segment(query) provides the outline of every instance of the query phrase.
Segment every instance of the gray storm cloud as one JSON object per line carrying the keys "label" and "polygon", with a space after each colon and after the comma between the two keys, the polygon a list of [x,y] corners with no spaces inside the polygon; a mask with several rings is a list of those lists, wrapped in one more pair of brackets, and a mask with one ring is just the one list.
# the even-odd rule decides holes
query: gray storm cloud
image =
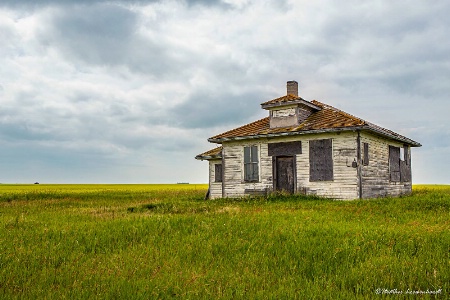
{"label": "gray storm cloud", "polygon": [[[258,104],[284,94],[286,80],[299,80],[301,96],[308,100],[317,99],[415,139],[424,145],[418,152],[415,173],[419,182],[450,182],[444,153],[449,151],[450,126],[447,120],[450,70],[449,12],[450,5],[446,0],[427,3],[420,1],[350,1],[345,3],[300,1],[57,1],[5,1],[0,3],[0,105],[0,156],[8,158],[0,162],[0,167],[12,170],[0,182],[42,181],[67,182],[87,180],[93,182],[173,182],[171,169],[183,163],[179,181],[207,181],[207,167],[191,158],[213,146],[205,142],[208,137],[266,116]],[[89,178],[82,175],[85,169],[91,169]]]}

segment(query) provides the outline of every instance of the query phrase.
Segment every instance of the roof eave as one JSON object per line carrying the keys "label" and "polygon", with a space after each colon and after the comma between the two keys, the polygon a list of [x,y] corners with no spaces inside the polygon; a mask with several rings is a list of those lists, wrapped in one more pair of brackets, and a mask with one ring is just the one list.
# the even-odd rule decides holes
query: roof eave
{"label": "roof eave", "polygon": [[302,131],[287,132],[275,133],[262,134],[256,135],[242,136],[227,138],[209,138],[208,141],[214,143],[220,143],[232,141],[237,141],[251,139],[268,138],[277,137],[290,136],[310,134],[323,133],[333,132],[352,131],[356,130],[361,129],[361,125],[356,127],[335,128],[331,129],[321,129]]}
{"label": "roof eave", "polygon": [[371,131],[377,134],[390,138],[394,140],[400,141],[413,147],[421,147],[421,144],[410,139],[402,136],[396,136],[368,126],[366,124],[361,126],[343,127],[339,128],[321,129],[302,131],[291,132],[273,133],[263,134],[244,136],[233,137],[227,138],[209,138],[208,141],[214,143],[222,144],[224,142],[238,141],[252,139],[268,138],[277,137],[290,136],[312,134],[324,133],[339,132],[349,131],[364,130]]}
{"label": "roof eave", "polygon": [[282,102],[271,103],[269,104],[262,103],[261,106],[263,109],[267,109],[277,107],[292,105],[298,104],[302,104],[307,106],[318,111],[322,109],[321,108],[301,98],[298,98],[298,99],[290,101]]}
{"label": "roof eave", "polygon": [[220,159],[223,157],[220,155],[207,155],[203,156],[201,155],[197,155],[195,158],[195,159],[200,160],[209,160],[216,159]]}
{"label": "roof eave", "polygon": [[390,138],[394,140],[402,142],[412,147],[420,147],[423,146],[419,143],[413,140],[403,136],[397,136],[383,131],[379,129],[368,126],[364,126],[362,129],[364,130],[371,131],[374,133]]}

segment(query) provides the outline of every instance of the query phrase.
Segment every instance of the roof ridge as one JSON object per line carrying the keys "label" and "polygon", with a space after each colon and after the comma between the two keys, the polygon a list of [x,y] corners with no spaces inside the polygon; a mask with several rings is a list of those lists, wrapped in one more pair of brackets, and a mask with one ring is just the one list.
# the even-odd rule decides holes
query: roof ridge
{"label": "roof ridge", "polygon": [[365,120],[361,118],[355,116],[342,110],[328,104],[320,102],[321,101],[315,100],[310,101],[319,104],[319,106],[323,106],[323,107],[331,109],[342,114],[343,115],[352,119],[355,121],[362,122],[361,126],[362,125],[366,125],[368,122]]}
{"label": "roof ridge", "polygon": [[370,128],[379,130],[399,138],[401,138],[413,141],[405,136],[395,132],[391,130],[376,124],[355,116],[344,111],[327,104],[321,102],[316,100],[312,100],[311,102],[314,102],[316,105],[331,108],[345,116],[357,121],[362,122],[361,126],[366,126]]}

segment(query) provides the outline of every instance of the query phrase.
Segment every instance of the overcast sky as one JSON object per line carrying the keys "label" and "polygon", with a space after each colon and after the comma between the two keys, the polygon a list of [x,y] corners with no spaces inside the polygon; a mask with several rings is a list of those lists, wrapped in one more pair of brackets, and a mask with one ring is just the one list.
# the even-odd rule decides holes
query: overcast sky
{"label": "overcast sky", "polygon": [[0,183],[145,183],[208,182],[207,162],[195,161],[194,156],[214,147],[206,138],[266,116],[259,104],[286,93],[286,80],[299,81],[300,94],[304,99],[324,102],[420,142],[423,146],[412,150],[414,183],[450,183],[450,17],[450,1],[412,1],[379,0],[375,1],[295,1],[197,0],[187,1],[1,0],[0,10]]}

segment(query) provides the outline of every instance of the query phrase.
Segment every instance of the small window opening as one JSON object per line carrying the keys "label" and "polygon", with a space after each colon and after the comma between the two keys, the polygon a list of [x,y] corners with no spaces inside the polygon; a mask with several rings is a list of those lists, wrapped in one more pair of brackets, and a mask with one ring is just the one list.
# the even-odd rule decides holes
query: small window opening
{"label": "small window opening", "polygon": [[244,181],[249,182],[255,182],[259,181],[259,168],[258,151],[258,147],[256,146],[251,146],[247,147],[244,147]]}
{"label": "small window opening", "polygon": [[367,143],[363,143],[363,165],[367,166],[368,164],[369,166],[369,144]]}
{"label": "small window opening", "polygon": [[215,182],[222,182],[222,164],[215,164]]}
{"label": "small window opening", "polygon": [[405,152],[403,147],[400,147],[400,160],[403,161],[405,160]]}

